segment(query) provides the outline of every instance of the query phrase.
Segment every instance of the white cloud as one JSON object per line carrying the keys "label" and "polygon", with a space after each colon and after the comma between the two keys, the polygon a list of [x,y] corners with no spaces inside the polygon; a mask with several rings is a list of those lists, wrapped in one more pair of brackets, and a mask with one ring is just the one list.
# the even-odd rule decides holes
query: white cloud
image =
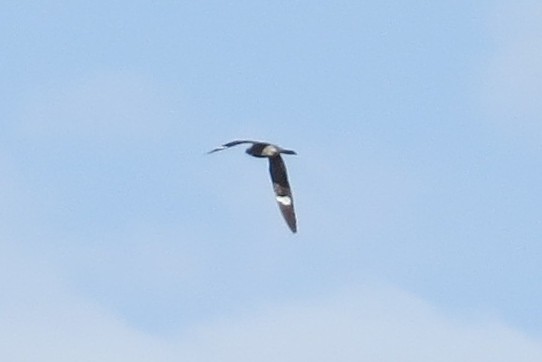
{"label": "white cloud", "polygon": [[90,304],[72,294],[55,271],[53,266],[49,265],[43,260],[14,246],[14,243],[2,238],[0,242],[0,287],[3,296],[0,305],[0,359],[7,361],[113,361],[124,360],[137,361],[166,360],[160,352],[160,343],[140,332],[125,326],[113,315]]}
{"label": "white cloud", "polygon": [[243,315],[224,316],[220,319],[185,327],[175,336],[151,335],[124,323],[116,315],[74,295],[51,266],[42,264],[39,258],[17,249],[13,243],[2,241],[0,285],[4,294],[0,306],[0,359],[7,361],[104,361],[240,361],[358,361],[362,360],[395,361],[523,361],[540,361],[542,357],[542,342],[494,320],[484,318],[469,320],[444,314],[418,298],[400,290],[369,287],[358,287],[324,296],[265,306],[255,310],[245,311]]}
{"label": "white cloud", "polygon": [[296,361],[302,360],[319,361],[354,361],[367,360],[390,361],[506,361],[514,360],[535,361],[542,357],[542,345],[516,331],[496,322],[480,321],[469,322],[456,320],[435,310],[428,304],[402,291],[363,288],[337,295],[328,299],[309,301],[278,307],[272,307],[251,317],[240,320],[227,320],[199,332],[195,340],[196,352],[205,357],[203,361],[221,360]]}
{"label": "white cloud", "polygon": [[538,144],[542,138],[542,102],[542,44],[542,4],[538,1],[525,0],[517,2],[505,2],[495,9],[491,17],[489,30],[493,41],[494,51],[489,61],[482,90],[482,98],[485,110],[492,120],[501,126],[504,131],[512,135],[520,135],[524,137],[533,138]]}

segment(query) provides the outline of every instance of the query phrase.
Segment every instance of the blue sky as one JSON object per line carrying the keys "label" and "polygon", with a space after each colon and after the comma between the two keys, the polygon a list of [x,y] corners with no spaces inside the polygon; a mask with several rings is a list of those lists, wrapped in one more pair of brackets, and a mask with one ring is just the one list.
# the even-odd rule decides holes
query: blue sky
{"label": "blue sky", "polygon": [[[0,358],[12,361],[255,361],[362,361],[540,361],[542,357],[542,271],[541,172],[542,150],[542,5],[536,1],[380,1],[250,1],[162,2],[84,1],[9,2],[0,6],[0,113],[0,290]],[[298,234],[292,235],[282,220],[273,198],[266,161],[247,157],[241,148],[207,156],[205,151],[236,138],[263,139],[298,151],[286,159],[298,214]]]}

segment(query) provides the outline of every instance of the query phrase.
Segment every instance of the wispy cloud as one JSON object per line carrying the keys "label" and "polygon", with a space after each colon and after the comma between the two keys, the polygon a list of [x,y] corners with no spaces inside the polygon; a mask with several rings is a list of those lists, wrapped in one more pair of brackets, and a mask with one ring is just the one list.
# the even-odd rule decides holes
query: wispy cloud
{"label": "wispy cloud", "polygon": [[540,341],[532,340],[518,332],[501,324],[497,321],[481,320],[467,322],[441,313],[429,304],[400,290],[363,287],[336,294],[332,297],[306,301],[280,306],[273,306],[254,315],[236,320],[226,320],[200,330],[193,346],[206,360],[258,360],[262,361],[295,360],[327,361],[332,360],[351,361],[368,360],[391,361],[507,361],[514,359],[533,362],[542,356]]}
{"label": "wispy cloud", "polygon": [[37,255],[2,237],[0,260],[0,285],[4,296],[0,302],[0,359],[12,361],[116,361],[120,360],[143,361],[278,361],[304,360],[319,361],[339,360],[344,361],[374,360],[385,361],[507,361],[516,360],[524,362],[540,361],[542,357],[542,342],[502,323],[498,318],[488,316],[466,318],[445,313],[418,297],[400,289],[378,286],[352,286],[342,290],[316,296],[278,301],[255,308],[249,308],[230,314],[206,319],[180,329],[179,334],[166,336],[152,335],[124,322],[120,316],[78,295],[66,283],[59,270]]}
{"label": "wispy cloud", "polygon": [[147,334],[126,324],[117,316],[73,294],[50,267],[39,263],[39,258],[30,257],[9,243],[2,243],[2,275],[0,282],[4,296],[1,303],[0,356],[1,360],[20,361],[32,360],[49,361],[176,361],[285,361],[300,360],[323,361],[335,360],[348,361],[370,360],[389,361],[512,361],[539,361],[542,357],[542,342],[490,318],[467,320],[444,314],[423,300],[401,290],[370,286],[356,287],[323,296],[272,304],[260,308],[198,324],[183,330],[176,336],[163,337]]}

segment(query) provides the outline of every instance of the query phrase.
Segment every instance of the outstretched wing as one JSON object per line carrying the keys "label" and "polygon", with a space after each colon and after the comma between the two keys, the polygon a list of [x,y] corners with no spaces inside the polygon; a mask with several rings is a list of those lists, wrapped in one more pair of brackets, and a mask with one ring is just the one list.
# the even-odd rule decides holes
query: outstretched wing
{"label": "outstretched wing", "polygon": [[208,154],[223,150],[237,145],[242,144],[250,143],[252,144],[257,143],[256,141],[246,140],[236,140],[224,144],[208,152]]}
{"label": "outstretched wing", "polygon": [[292,232],[296,232],[297,231],[295,210],[294,209],[293,198],[288,180],[286,168],[282,156],[278,155],[277,156],[269,158],[269,168],[277,203],[285,220]]}

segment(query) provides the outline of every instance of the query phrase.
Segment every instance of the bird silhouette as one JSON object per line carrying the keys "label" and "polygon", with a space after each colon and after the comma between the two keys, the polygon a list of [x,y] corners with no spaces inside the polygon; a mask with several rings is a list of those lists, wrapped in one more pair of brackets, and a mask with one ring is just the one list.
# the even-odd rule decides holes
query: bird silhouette
{"label": "bird silhouette", "polygon": [[291,231],[297,233],[297,225],[293,199],[291,189],[289,183],[285,164],[280,154],[297,155],[295,151],[282,148],[271,143],[247,140],[236,140],[224,144],[208,152],[209,154],[242,144],[252,144],[245,152],[253,157],[262,158],[268,158],[269,162],[269,170],[277,203],[284,218]]}

